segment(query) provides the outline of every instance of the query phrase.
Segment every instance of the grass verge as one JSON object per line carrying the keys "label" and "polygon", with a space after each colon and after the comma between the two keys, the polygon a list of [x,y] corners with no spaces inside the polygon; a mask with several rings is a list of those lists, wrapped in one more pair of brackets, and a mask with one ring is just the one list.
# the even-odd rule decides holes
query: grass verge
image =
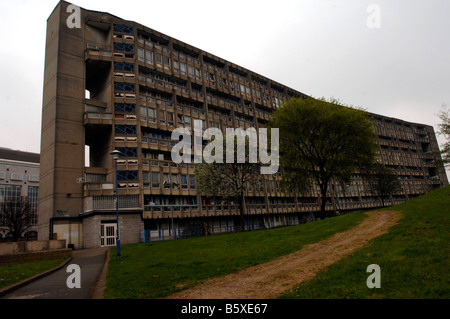
{"label": "grass verge", "polygon": [[[397,299],[432,299],[450,298],[450,186],[443,188],[389,209],[401,211],[403,216],[398,225],[392,227],[388,233],[379,237],[368,243],[364,248],[334,264],[311,280],[299,285],[281,297],[293,299],[299,298],[306,299],[323,298],[341,299],[345,298],[360,299],[374,298]],[[369,289],[365,283],[370,273],[365,272],[369,264],[379,264],[381,271],[381,288],[375,288]]]}
{"label": "grass verge", "polygon": [[60,265],[64,260],[62,259],[57,259],[53,260],[48,260],[17,264],[10,265],[0,266],[0,289],[8,287],[29,278],[52,269]]}
{"label": "grass verge", "polygon": [[194,286],[211,278],[223,276],[236,272],[246,267],[253,266],[299,250],[305,245],[317,242],[355,226],[365,218],[365,213],[354,213],[312,223],[282,228],[240,233],[218,235],[172,241],[126,245],[122,247],[122,258],[115,258],[115,248],[112,248],[111,257],[108,268],[105,298],[118,298],[122,299],[131,298],[162,298],[181,290]]}

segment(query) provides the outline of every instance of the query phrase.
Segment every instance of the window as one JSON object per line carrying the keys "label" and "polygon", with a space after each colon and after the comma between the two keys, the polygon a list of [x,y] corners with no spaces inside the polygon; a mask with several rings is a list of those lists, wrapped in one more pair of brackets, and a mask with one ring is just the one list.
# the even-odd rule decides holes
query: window
{"label": "window", "polygon": [[167,121],[169,126],[174,126],[174,113],[170,112],[167,112]]}
{"label": "window", "polygon": [[144,62],[144,49],[139,47],[138,48],[138,60]]}
{"label": "window", "polygon": [[201,74],[201,70],[197,68],[195,70],[196,79],[200,81],[202,80]]}
{"label": "window", "polygon": [[129,26],[120,24],[114,24],[114,33],[121,33],[130,34],[134,34],[134,28],[133,26]]}
{"label": "window", "polygon": [[179,124],[183,124],[184,123],[183,119],[183,115],[181,114],[177,114],[178,125]]}
{"label": "window", "polygon": [[179,62],[174,60],[173,64],[174,62],[174,72],[177,73],[179,72]]}
{"label": "window", "polygon": [[136,126],[132,125],[115,125],[115,134],[132,135],[136,135],[137,129],[136,131]]}
{"label": "window", "polygon": [[21,186],[9,185],[0,185],[0,203],[6,200],[12,200],[12,201],[20,199],[21,193]]}
{"label": "window", "polygon": [[184,122],[187,128],[190,128],[191,126],[191,117],[189,116],[184,116]]}
{"label": "window", "polygon": [[118,171],[117,176],[117,180],[122,182],[131,181],[138,181],[138,171]]}
{"label": "window", "polygon": [[148,108],[148,121],[154,123],[156,123],[157,120],[156,115],[156,109],[150,108]]}
{"label": "window", "polygon": [[225,89],[228,89],[228,82],[226,78],[223,78],[223,84]]}
{"label": "window", "polygon": [[136,106],[135,104],[123,103],[115,103],[115,112],[118,113],[136,113]]}
{"label": "window", "polygon": [[23,174],[17,173],[12,173],[11,176],[11,180],[20,181],[24,180],[23,179]]}
{"label": "window", "polygon": [[164,188],[167,189],[171,188],[170,187],[170,180],[169,175],[168,173],[164,173],[163,176],[164,180],[163,185],[164,183]]}
{"label": "window", "polygon": [[188,189],[188,186],[187,175],[181,175],[181,188],[184,189]]}
{"label": "window", "polygon": [[143,171],[143,184],[144,188],[150,188],[150,172],[146,171]]}
{"label": "window", "polygon": [[39,182],[39,175],[29,175],[29,181],[32,182]]}
{"label": "window", "polygon": [[160,186],[160,176],[159,172],[152,172],[152,188],[159,188]]}
{"label": "window", "polygon": [[38,187],[34,186],[29,186],[28,189],[28,200],[31,207],[31,210],[33,214],[33,219],[32,223],[33,225],[37,225],[38,219],[37,221],[38,205]]}
{"label": "window", "polygon": [[196,186],[195,181],[195,176],[193,175],[189,175],[190,181],[190,189],[195,189]]}
{"label": "window", "polygon": [[182,62],[180,63],[181,69],[181,75],[186,75],[186,64]]}
{"label": "window", "polygon": [[145,53],[146,59],[146,63],[149,64],[153,64],[153,52],[151,51],[146,50]]}
{"label": "window", "polygon": [[171,185],[173,189],[179,189],[179,182],[178,175],[174,174],[173,175],[172,173],[171,178],[172,185]]}
{"label": "window", "polygon": [[140,112],[141,120],[143,121],[147,121],[147,108],[142,106],[140,108]]}
{"label": "window", "polygon": [[134,73],[135,72],[135,68],[133,63],[129,63],[115,62],[114,65],[114,70],[117,71],[122,71]]}
{"label": "window", "polygon": [[138,157],[138,152],[137,148],[125,147],[118,147],[117,149],[121,152],[120,157],[131,157],[135,158]]}
{"label": "window", "polygon": [[164,56],[164,66],[168,68],[171,68],[171,61],[170,57]]}
{"label": "window", "polygon": [[133,44],[119,43],[114,43],[114,51],[129,53],[134,53],[134,46]]}
{"label": "window", "polygon": [[188,66],[188,76],[192,78],[194,78],[194,70],[193,66],[189,65]]}
{"label": "window", "polygon": [[117,91],[134,92],[135,92],[135,85],[134,83],[120,82],[115,82],[114,85],[114,90]]}
{"label": "window", "polygon": [[166,123],[165,111],[164,110],[160,110],[160,124],[165,125]]}
{"label": "window", "polygon": [[156,60],[157,64],[161,64],[163,63],[162,59],[162,55],[157,53],[156,56]]}

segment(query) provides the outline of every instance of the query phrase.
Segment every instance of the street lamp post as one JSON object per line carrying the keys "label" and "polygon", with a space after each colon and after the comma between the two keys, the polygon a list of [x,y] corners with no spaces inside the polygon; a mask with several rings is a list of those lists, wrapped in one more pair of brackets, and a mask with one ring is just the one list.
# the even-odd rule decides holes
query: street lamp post
{"label": "street lamp post", "polygon": [[118,180],[117,166],[117,162],[119,158],[122,153],[118,150],[114,150],[114,151],[110,153],[112,155],[115,162],[115,182],[116,202],[116,210],[117,230],[116,245],[117,257],[121,257],[120,241],[119,222],[119,213],[118,204],[119,200],[118,193],[118,183],[117,178]]}

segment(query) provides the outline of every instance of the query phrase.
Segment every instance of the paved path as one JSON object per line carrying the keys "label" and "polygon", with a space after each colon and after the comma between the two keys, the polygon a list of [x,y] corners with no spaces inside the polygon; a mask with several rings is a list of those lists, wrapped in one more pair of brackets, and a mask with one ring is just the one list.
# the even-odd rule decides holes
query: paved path
{"label": "paved path", "polygon": [[[28,284],[8,294],[4,295],[1,299],[80,299],[101,298],[97,289],[99,285],[101,286],[104,275],[103,269],[107,258],[107,248],[92,249],[78,250],[73,251],[72,259],[64,266],[60,269],[42,278]],[[81,277],[81,288],[68,288],[66,283],[67,278],[72,274],[67,272],[67,267],[72,264],[76,264],[80,267]]]}

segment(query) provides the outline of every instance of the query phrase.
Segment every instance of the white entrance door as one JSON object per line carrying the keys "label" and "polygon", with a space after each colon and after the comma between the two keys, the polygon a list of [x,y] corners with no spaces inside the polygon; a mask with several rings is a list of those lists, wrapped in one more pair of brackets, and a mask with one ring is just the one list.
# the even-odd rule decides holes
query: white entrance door
{"label": "white entrance door", "polygon": [[101,237],[100,235],[101,243],[101,247],[111,246],[115,246],[116,244],[116,224],[109,223],[107,224],[101,224]]}

